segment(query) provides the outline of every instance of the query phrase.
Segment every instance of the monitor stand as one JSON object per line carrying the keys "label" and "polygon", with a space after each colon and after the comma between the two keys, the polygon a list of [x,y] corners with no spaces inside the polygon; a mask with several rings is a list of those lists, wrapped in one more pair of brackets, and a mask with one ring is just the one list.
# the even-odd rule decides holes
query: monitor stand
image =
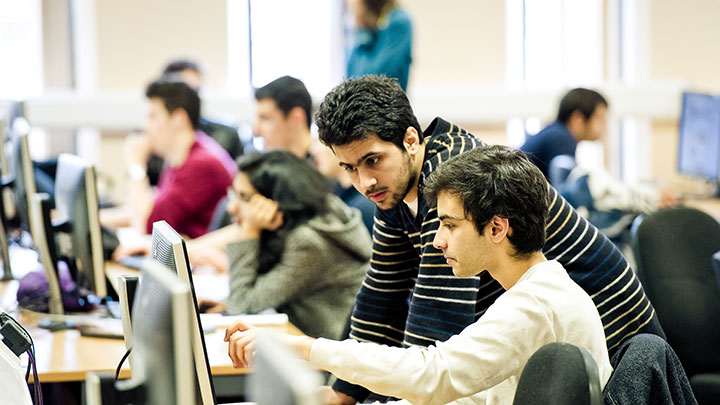
{"label": "monitor stand", "polygon": [[129,403],[141,405],[146,405],[145,387],[144,384],[138,384],[133,379],[127,380],[115,381],[114,376],[111,372],[89,372],[86,377],[84,398],[87,405],[96,405],[122,403]]}

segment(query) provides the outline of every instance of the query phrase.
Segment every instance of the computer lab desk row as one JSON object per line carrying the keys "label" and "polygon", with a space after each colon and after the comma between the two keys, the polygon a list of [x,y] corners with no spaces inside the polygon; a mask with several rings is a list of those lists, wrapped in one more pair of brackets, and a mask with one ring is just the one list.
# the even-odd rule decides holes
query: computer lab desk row
{"label": "computer lab desk row", "polygon": [[[17,307],[16,296],[18,280],[0,281],[0,307],[9,312],[25,327],[32,336],[35,346],[38,376],[41,383],[75,382],[84,381],[89,371],[108,371],[114,373],[126,350],[124,340],[81,336],[77,329],[67,329],[53,332],[37,327],[37,320],[48,315],[22,310],[18,311],[8,311]],[[205,341],[213,377],[240,375],[247,374],[247,369],[234,369],[228,354],[228,344],[223,341],[225,329],[218,326],[215,330],[205,333]],[[302,334],[297,328],[288,322],[281,323],[273,322],[261,326],[287,333]],[[115,277],[119,274],[138,274],[135,270],[125,268],[113,263],[107,263],[106,268],[109,277]],[[120,373],[120,378],[130,378],[130,372],[127,359]]]}

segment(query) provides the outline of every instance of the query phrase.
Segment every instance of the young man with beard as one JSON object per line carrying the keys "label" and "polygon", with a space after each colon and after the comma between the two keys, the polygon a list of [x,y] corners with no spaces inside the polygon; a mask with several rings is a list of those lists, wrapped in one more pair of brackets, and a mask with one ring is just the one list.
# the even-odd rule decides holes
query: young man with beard
{"label": "young man with beard", "polygon": [[[381,393],[405,399],[415,404],[475,403],[502,404],[512,402],[522,370],[532,354],[548,342],[563,342],[586,348],[592,353],[597,365],[601,388],[607,382],[612,372],[601,320],[595,305],[586,292],[577,285],[557,261],[546,259],[541,250],[545,242],[545,226],[548,207],[548,187],[543,175],[521,152],[502,146],[483,146],[455,157],[432,173],[424,191],[427,202],[438,214],[440,224],[432,245],[441,252],[456,277],[465,278],[476,276],[486,270],[506,291],[487,310],[483,316],[446,341],[436,342],[428,348],[412,347],[406,349],[348,340],[343,342],[284,335],[284,340],[313,365]],[[239,322],[226,331],[230,355],[236,367],[251,365],[256,329]]]}
{"label": "young man with beard", "polygon": [[[394,346],[427,346],[439,341],[445,341],[479,319],[504,290],[487,272],[463,279],[455,277],[441,250],[432,245],[440,223],[436,210],[425,203],[423,193],[427,179],[441,164],[484,143],[460,127],[437,117],[423,132],[405,94],[395,80],[374,76],[346,80],[326,96],[315,117],[321,141],[333,149],[341,164],[348,172],[356,189],[377,204],[373,237],[373,255],[370,268],[358,294],[352,318],[351,338]],[[635,333],[652,333],[665,337],[653,309],[633,271],[618,249],[592,225],[579,215],[550,187],[544,254],[548,259],[558,261],[593,300],[602,320],[609,352]],[[329,394],[328,402],[353,403],[366,397],[368,390],[337,380]]]}

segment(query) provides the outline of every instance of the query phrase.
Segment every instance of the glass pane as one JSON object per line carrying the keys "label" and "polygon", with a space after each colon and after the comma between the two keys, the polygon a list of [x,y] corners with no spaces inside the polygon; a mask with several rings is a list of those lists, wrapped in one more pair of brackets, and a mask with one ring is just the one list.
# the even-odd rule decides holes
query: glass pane
{"label": "glass pane", "polygon": [[252,71],[252,87],[260,87],[275,79],[284,75],[290,75],[303,81],[314,96],[321,97],[342,79],[343,57],[343,44],[341,8],[343,3],[333,0],[316,0],[311,2],[291,0],[250,0]]}
{"label": "glass pane", "polygon": [[39,94],[42,89],[42,61],[40,4],[38,0],[0,0],[0,56],[0,99],[24,99],[30,96]]}

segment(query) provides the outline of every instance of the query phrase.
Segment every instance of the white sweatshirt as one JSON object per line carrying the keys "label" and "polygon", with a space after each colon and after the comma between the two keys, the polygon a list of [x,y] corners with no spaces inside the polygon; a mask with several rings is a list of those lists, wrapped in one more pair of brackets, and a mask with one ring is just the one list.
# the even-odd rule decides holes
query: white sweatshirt
{"label": "white sweatshirt", "polygon": [[512,402],[520,374],[529,357],[544,344],[552,342],[564,342],[587,348],[594,356],[598,365],[601,386],[604,387],[612,371],[608,355],[603,327],[597,310],[591,299],[568,275],[564,268],[555,260],[533,265],[510,289],[500,296],[479,320],[465,328],[461,333],[427,348],[412,347],[406,348],[390,347],[348,340],[339,342],[319,338],[313,345],[310,356],[311,366],[329,371],[339,378],[365,387],[376,393],[402,398],[414,404],[444,404],[455,400],[459,404],[469,403],[508,404]]}

